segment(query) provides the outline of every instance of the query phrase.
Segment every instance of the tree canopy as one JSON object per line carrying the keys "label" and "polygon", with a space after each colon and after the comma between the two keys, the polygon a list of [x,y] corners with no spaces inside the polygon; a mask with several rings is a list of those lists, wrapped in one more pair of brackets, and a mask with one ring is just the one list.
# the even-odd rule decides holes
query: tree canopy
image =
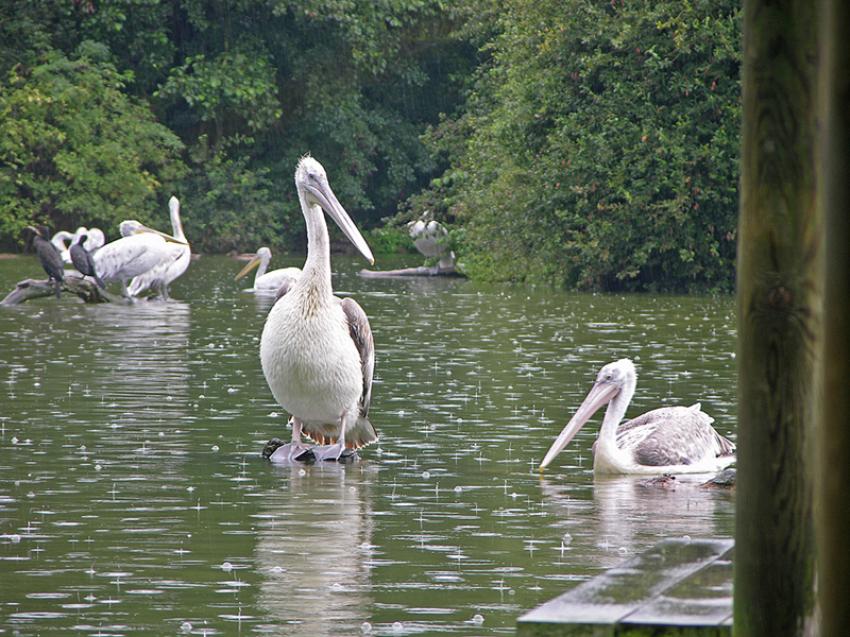
{"label": "tree canopy", "polygon": [[606,290],[731,288],[733,282],[737,224],[740,34],[740,10],[735,2],[597,2],[593,0],[529,3],[517,0],[505,4],[490,63],[480,68],[466,110],[431,131],[432,145],[447,152],[452,166],[419,198],[440,205],[444,214],[456,217],[463,229],[465,267],[475,275],[499,279],[546,280],[571,287]]}
{"label": "tree canopy", "polygon": [[733,281],[738,170],[740,18],[736,2],[722,1],[480,0],[386,0],[377,4],[337,0],[123,0],[112,2],[47,0],[0,7],[0,246],[19,246],[21,227],[37,221],[65,228],[98,223],[112,230],[121,218],[136,218],[163,226],[170,194],[182,198],[186,228],[197,250],[255,249],[260,243],[291,250],[303,242],[303,225],[291,181],[296,158],[309,151],[326,165],[340,199],[364,227],[376,228],[391,217],[390,227],[428,210],[452,228],[452,238],[466,272],[480,278],[543,281],[585,289],[729,289]]}

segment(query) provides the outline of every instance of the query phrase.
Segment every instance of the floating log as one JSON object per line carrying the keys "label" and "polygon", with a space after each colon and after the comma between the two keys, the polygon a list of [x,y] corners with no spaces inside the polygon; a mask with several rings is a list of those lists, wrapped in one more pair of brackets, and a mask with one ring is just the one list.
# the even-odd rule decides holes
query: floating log
{"label": "floating log", "polygon": [[[61,289],[65,292],[76,295],[87,303],[94,303],[125,302],[124,298],[110,294],[98,287],[95,283],[77,275],[66,273]],[[53,283],[48,279],[42,280],[26,279],[17,283],[15,288],[0,303],[5,306],[16,305],[32,299],[56,295]]]}
{"label": "floating log", "polygon": [[390,278],[413,277],[432,277],[436,276],[463,277],[455,268],[441,268],[438,266],[421,266],[384,271],[360,270],[358,274],[364,278]]}

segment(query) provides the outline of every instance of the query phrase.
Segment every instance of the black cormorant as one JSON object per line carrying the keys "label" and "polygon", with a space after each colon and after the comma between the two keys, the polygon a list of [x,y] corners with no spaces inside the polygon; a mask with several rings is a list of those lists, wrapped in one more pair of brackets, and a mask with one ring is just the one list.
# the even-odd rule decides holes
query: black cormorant
{"label": "black cormorant", "polygon": [[103,281],[97,274],[93,258],[83,245],[87,238],[87,234],[81,234],[77,239],[76,243],[72,245],[69,251],[71,260],[75,268],[82,274],[93,278],[99,287],[105,290],[105,285]]}
{"label": "black cormorant", "polygon": [[42,266],[48,275],[49,279],[53,281],[56,295],[58,299],[61,294],[61,287],[64,280],[64,275],[63,262],[59,251],[50,241],[50,232],[46,226],[41,225],[37,227],[27,226],[34,234],[33,241],[33,245]]}

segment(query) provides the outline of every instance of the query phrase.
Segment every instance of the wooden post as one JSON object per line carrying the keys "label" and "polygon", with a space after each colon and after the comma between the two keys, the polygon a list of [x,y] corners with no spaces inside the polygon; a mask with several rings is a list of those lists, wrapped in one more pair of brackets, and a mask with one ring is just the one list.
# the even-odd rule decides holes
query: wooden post
{"label": "wooden post", "polygon": [[817,5],[809,0],[745,0],[744,9],[743,116],[741,207],[738,253],[738,471],[734,589],[734,629],[737,636],[792,637],[812,634],[816,627],[814,589],[815,570],[811,456],[814,430],[813,396],[821,316],[821,231],[815,199],[816,37]]}
{"label": "wooden post", "polygon": [[826,0],[822,6],[820,41],[820,82],[819,91],[821,131],[820,147],[819,200],[824,217],[826,267],[824,297],[825,304],[820,397],[817,417],[816,508],[816,524],[818,544],[818,583],[822,637],[836,637],[847,635],[850,628],[850,603],[847,596],[850,589],[850,509],[847,492],[850,481],[850,299],[850,170],[850,111],[847,106],[850,95],[850,37],[850,9],[846,0]]}

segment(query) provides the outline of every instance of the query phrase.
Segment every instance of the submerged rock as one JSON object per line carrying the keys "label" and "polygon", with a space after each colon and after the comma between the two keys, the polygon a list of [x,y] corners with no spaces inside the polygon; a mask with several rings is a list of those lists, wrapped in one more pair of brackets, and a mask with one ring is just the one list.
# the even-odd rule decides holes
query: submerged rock
{"label": "submerged rock", "polygon": [[681,484],[677,479],[675,475],[665,474],[664,475],[655,477],[648,479],[639,481],[638,484],[645,488],[652,488],[674,490]]}
{"label": "submerged rock", "polygon": [[735,487],[736,479],[736,468],[733,466],[724,469],[711,479],[700,485],[703,488],[722,488],[731,489]]}

